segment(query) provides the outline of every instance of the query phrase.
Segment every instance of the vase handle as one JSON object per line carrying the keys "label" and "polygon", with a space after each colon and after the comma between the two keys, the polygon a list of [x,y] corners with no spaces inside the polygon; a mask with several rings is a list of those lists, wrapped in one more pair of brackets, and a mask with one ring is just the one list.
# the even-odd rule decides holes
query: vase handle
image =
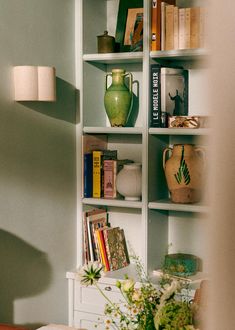
{"label": "vase handle", "polygon": [[133,77],[132,73],[128,72],[130,73],[127,73],[123,76],[125,77],[129,76],[129,90],[132,95],[132,89],[133,81]]}
{"label": "vase handle", "polygon": [[111,73],[107,73],[105,79],[105,91],[107,91],[107,88],[108,76],[112,77],[112,74]]}
{"label": "vase handle", "polygon": [[205,161],[206,157],[205,153],[205,149],[201,147],[195,147],[194,150],[199,156],[203,161],[203,162],[205,166]]}
{"label": "vase handle", "polygon": [[166,155],[168,151],[172,151],[172,148],[168,147],[169,148],[165,148],[163,152],[163,169],[165,170],[166,156]]}

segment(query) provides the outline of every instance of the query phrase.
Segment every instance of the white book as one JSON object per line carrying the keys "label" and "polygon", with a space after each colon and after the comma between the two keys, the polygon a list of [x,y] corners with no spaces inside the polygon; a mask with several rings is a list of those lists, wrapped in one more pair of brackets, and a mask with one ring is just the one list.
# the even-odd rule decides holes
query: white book
{"label": "white book", "polygon": [[185,8],[179,8],[179,49],[184,49],[186,48],[185,39]]}
{"label": "white book", "polygon": [[190,19],[191,15],[191,8],[185,8],[185,47],[186,49],[190,48],[190,31],[191,17]]}
{"label": "white book", "polygon": [[165,13],[167,4],[165,3],[167,2],[161,2],[161,50],[165,50],[165,40],[166,34],[165,36],[166,30],[165,32],[166,26]]}
{"label": "white book", "polygon": [[170,50],[174,49],[174,6],[172,5],[167,5],[166,8],[165,18],[166,20],[166,29],[165,36],[166,34],[165,45],[165,50]]}
{"label": "white book", "polygon": [[178,49],[179,47],[179,9],[176,5],[174,8],[174,49]]}

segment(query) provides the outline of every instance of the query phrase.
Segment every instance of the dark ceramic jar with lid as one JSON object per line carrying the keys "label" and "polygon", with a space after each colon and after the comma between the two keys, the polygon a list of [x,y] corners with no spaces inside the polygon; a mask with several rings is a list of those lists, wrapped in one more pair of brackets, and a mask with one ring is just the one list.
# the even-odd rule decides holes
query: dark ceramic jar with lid
{"label": "dark ceramic jar with lid", "polygon": [[99,36],[97,36],[98,48],[98,53],[113,53],[115,50],[115,38],[111,36],[108,35],[108,31],[104,31],[104,34]]}

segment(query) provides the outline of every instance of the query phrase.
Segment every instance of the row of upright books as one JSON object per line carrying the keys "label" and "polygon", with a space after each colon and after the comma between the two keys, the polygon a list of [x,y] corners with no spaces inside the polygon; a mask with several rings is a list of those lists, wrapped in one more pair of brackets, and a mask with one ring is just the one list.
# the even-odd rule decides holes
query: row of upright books
{"label": "row of upright books", "polygon": [[125,267],[129,264],[129,256],[125,237],[124,230],[118,227],[111,227],[108,221],[108,212],[104,209],[95,209],[84,212],[83,225],[83,240],[84,244],[83,248],[84,254],[84,262],[86,263],[90,261],[98,261],[103,264],[105,271],[113,271]]}
{"label": "row of upright books", "polygon": [[107,135],[83,135],[83,196],[86,198],[94,197],[92,198],[116,198],[118,194],[116,187],[116,180],[117,174],[120,170],[124,164],[131,163],[132,161],[127,159],[119,160],[117,150],[113,150],[107,149]]}
{"label": "row of upright books", "polygon": [[164,1],[160,0],[152,0],[152,24],[151,31],[152,35],[151,46],[151,51],[164,50],[190,49],[193,48],[201,48],[205,47],[205,21],[206,9],[203,7],[181,8],[175,5],[175,0],[168,0]]}

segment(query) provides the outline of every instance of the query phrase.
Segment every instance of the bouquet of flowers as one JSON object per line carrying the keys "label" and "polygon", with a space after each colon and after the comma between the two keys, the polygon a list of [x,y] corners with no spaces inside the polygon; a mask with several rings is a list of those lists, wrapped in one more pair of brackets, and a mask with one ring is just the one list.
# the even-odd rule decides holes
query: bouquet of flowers
{"label": "bouquet of flowers", "polygon": [[127,276],[123,281],[117,281],[116,285],[122,294],[123,300],[117,303],[112,302],[100,288],[98,281],[102,275],[103,268],[98,262],[89,263],[78,270],[77,275],[81,283],[85,285],[94,285],[106,299],[107,303],[104,312],[105,329],[132,330],[197,330],[194,326],[194,316],[195,306],[186,299],[180,299],[177,295],[182,289],[185,283],[177,279],[172,280],[171,277],[163,278],[160,288],[153,285],[145,273],[142,265],[138,257],[135,257],[136,268],[139,281],[137,282]]}

